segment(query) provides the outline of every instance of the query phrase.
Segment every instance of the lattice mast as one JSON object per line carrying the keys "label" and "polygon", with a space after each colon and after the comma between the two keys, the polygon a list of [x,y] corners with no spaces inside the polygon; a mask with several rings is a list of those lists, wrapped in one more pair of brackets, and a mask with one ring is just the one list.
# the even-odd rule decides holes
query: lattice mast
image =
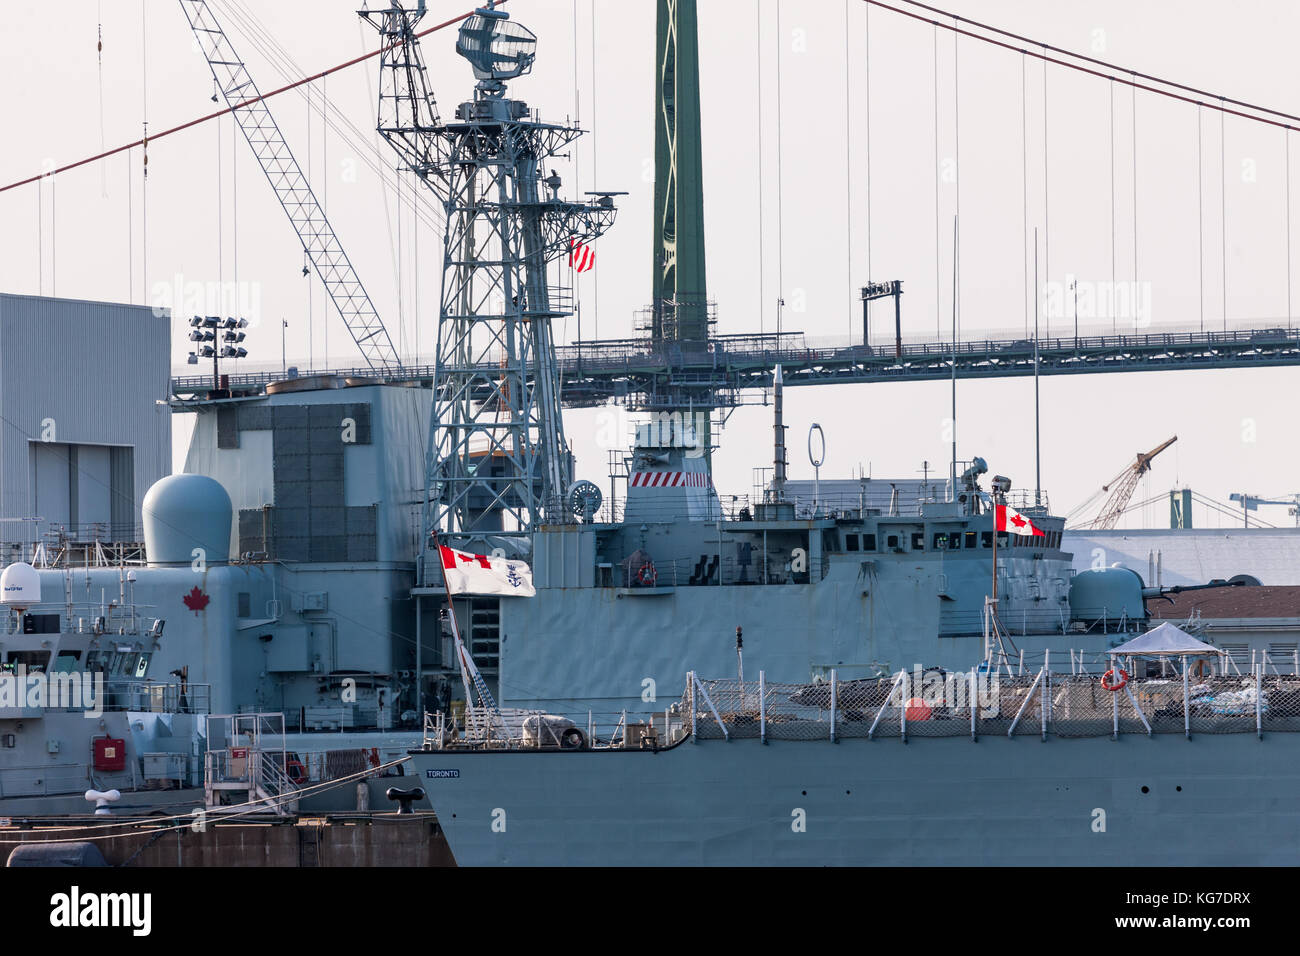
{"label": "lattice mast", "polygon": [[360,14],[378,30],[384,42],[378,128],[413,173],[439,196],[447,217],[426,481],[425,540],[436,530],[469,537],[503,531],[529,531],[540,522],[572,521],[563,500],[573,481],[573,466],[561,419],[560,382],[552,332],[553,320],[571,313],[571,292],[559,283],[566,270],[559,264],[574,242],[589,242],[609,229],[615,215],[611,194],[593,194],[590,201],[572,202],[559,198],[560,178],[546,164],[582,134],[576,127],[541,122],[523,102],[506,97],[506,81],[528,73],[533,63],[536,37],[501,11],[479,9],[461,24],[456,50],[470,62],[478,83],[472,99],[459,105],[451,122],[441,122],[428,87],[416,27],[424,12],[423,3],[411,11],[396,3],[388,9]]}
{"label": "lattice mast", "polygon": [[402,364],[387,330],[250,74],[205,0],[180,0],[181,7],[224,99],[272,187],[344,323],[368,365],[376,371],[397,370]]}

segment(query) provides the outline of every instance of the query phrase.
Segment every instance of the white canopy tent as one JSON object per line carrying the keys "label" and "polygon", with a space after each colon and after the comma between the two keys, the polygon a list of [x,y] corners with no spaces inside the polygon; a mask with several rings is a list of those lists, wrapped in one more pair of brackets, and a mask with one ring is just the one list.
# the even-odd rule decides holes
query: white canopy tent
{"label": "white canopy tent", "polygon": [[1222,656],[1225,651],[1203,642],[1170,623],[1166,622],[1109,651],[1111,657],[1184,657],[1209,655]]}

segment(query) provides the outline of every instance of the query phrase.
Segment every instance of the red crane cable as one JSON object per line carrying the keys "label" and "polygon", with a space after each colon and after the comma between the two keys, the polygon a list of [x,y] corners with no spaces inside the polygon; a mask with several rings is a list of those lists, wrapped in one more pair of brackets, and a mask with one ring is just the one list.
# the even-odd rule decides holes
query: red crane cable
{"label": "red crane cable", "polygon": [[[1114,72],[1106,73],[997,40],[878,0],[862,0],[867,4],[886,9],[912,19],[925,23],[999,47],[1069,69],[1191,104],[1210,108],[1225,114],[1289,130],[1300,130],[1300,127],[1225,107],[1223,103],[1232,103],[1248,108],[1300,121],[1300,117],[1222,97],[1214,96],[1220,102],[1204,101],[1140,83],[1120,75],[1120,69],[1110,64],[1064,51],[1065,55],[1101,65]],[[1186,86],[1132,71],[1124,71],[1131,77],[1141,76],[1164,85],[1193,92],[1201,96],[1213,95]],[[927,10],[989,30],[1020,39],[1013,34],[980,25],[952,14],[921,4],[916,4]],[[1043,49],[1057,49],[1035,41],[1025,40]],[[901,0],[910,3],[915,0]]]}
{"label": "red crane cable", "polygon": [[[305,77],[267,93],[241,101],[233,106],[213,112],[182,124],[148,136],[147,143],[153,143],[159,139],[231,113],[238,109],[316,81],[326,76],[382,54],[400,44],[395,43],[354,58],[311,76]],[[146,144],[146,140],[142,139],[100,153],[52,170],[0,187],[1,193],[59,174]],[[416,33],[414,37],[419,38],[457,24],[473,15],[473,10]],[[495,6],[503,5],[508,0],[498,0]]]}

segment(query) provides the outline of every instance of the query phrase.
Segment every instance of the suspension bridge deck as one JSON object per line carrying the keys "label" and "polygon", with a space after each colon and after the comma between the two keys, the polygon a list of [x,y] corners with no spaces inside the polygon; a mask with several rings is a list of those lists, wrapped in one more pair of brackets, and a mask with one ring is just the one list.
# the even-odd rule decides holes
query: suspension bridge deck
{"label": "suspension bridge deck", "polygon": [[[704,343],[653,344],[646,340],[598,340],[557,348],[565,406],[592,406],[612,400],[645,408],[674,407],[686,401],[724,406],[744,404],[744,392],[771,387],[772,367],[782,364],[787,386],[949,379],[955,359],[958,379],[1032,376],[1036,360],[1033,338],[968,340],[956,343],[850,344],[809,346],[801,332],[759,335],[717,336]],[[1043,337],[1038,340],[1038,366],[1041,375],[1291,366],[1300,364],[1300,328],[1267,328],[1220,331],[1140,331],[1121,334]],[[433,365],[410,365],[378,375],[369,368],[336,369],[310,373],[357,379],[432,384]],[[271,383],[290,377],[284,371],[272,370],[228,375],[230,389],[258,393]],[[212,388],[211,376],[181,376],[172,380],[172,391],[177,397],[204,395]],[[487,374],[499,366],[489,361],[482,366]]]}

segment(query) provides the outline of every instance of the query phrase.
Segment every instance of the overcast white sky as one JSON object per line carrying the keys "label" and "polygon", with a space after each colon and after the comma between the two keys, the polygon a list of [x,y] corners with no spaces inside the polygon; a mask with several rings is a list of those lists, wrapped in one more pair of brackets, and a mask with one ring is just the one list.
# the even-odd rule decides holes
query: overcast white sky
{"label": "overcast white sky", "polygon": [[[1107,81],[1049,69],[1045,199],[1043,67],[967,38],[938,33],[938,164],[958,177],[936,184],[934,28],[873,8],[854,0],[781,0],[761,3],[750,0],[700,0],[708,277],[723,333],[773,328],[778,294],[786,298],[785,326],[823,339],[860,330],[854,290],[869,278],[905,280],[904,332],[929,336],[951,324],[952,220],[961,193],[960,317],[964,334],[1025,328],[1025,218],[1045,233],[1044,279],[1125,282],[1136,277],[1150,289],[1152,321],[1223,327],[1225,259],[1227,324],[1288,325],[1286,147],[1283,131],[1228,116],[1222,142],[1216,113],[1202,117],[1202,203],[1197,200],[1197,108],[1138,93],[1135,218],[1132,97],[1115,87],[1113,151]],[[250,282],[262,315],[249,344],[257,361],[280,364],[279,318],[286,318],[289,364],[358,364],[356,351],[315,280],[301,277],[302,251],[268,185],[228,119],[207,124],[151,145],[145,216],[138,151],[0,196],[0,290],[148,304],[179,282]],[[211,78],[174,0],[66,0],[56,30],[42,4],[10,5],[0,26],[0,88],[4,88],[0,185],[137,138],[146,117],[155,133],[213,109]],[[1090,495],[1138,452],[1178,434],[1134,500],[1183,484],[1222,501],[1234,490],[1272,496],[1300,492],[1290,395],[1295,369],[1045,378],[1042,383],[1044,487],[1062,514]],[[584,338],[630,336],[634,312],[648,301],[652,202],[654,7],[652,0],[512,0],[507,9],[540,35],[537,69],[513,90],[552,119],[577,114],[593,133],[562,171],[568,190],[627,189],[617,227],[599,244],[599,268],[583,282]],[[1292,66],[1300,8],[1289,2],[962,0],[949,8],[1047,42],[1247,101],[1300,113]],[[335,110],[363,132],[364,151],[310,120],[310,179],[405,357],[428,352],[435,333],[440,236],[399,214],[388,147],[374,154],[374,61],[330,77],[325,90]],[[816,420],[828,434],[824,476],[846,477],[860,464],[877,476],[909,477],[947,462],[948,385],[935,382],[789,390],[792,475],[810,477],[802,434]],[[1026,487],[1034,481],[1032,384],[1026,379],[960,385],[959,449]],[[304,71],[315,72],[375,47],[351,0],[242,0],[260,21],[258,42],[270,36]],[[748,493],[754,465],[769,464],[770,410],[747,407],[730,417],[714,467],[722,492]],[[448,115],[472,84],[450,30],[424,40],[440,108]],[[581,474],[607,485],[595,410],[566,415]],[[270,102],[301,164],[309,166],[308,106],[289,93]],[[282,85],[280,73],[238,29],[230,32],[263,91]],[[432,0],[429,24],[465,11],[467,3]],[[1160,502],[1131,523],[1164,524],[1168,507]],[[180,322],[173,332],[177,368],[188,350]],[[95,34],[103,21],[102,111]],[[781,136],[777,129],[777,47],[781,47]],[[366,153],[390,171],[382,180],[362,158]],[[232,0],[215,5],[228,28]],[[1289,525],[1284,508],[1261,516]],[[1112,245],[1112,154],[1116,213]]]}

